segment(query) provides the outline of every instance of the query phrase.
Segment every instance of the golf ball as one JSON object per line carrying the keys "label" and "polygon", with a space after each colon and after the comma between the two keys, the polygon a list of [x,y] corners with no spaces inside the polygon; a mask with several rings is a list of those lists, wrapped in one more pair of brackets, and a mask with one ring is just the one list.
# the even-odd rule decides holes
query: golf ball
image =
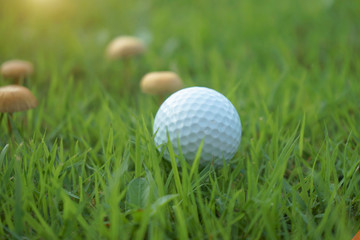
{"label": "golf ball", "polygon": [[241,124],[239,116],[235,108],[232,104],[225,96],[214,90],[204,87],[189,87],[176,92],[166,99],[160,107],[155,117],[153,129],[155,143],[161,151],[164,146],[164,159],[170,160],[169,152],[166,147],[168,140],[167,133],[176,155],[179,155],[179,150],[178,141],[179,141],[182,153],[185,159],[191,163],[194,159],[201,142],[204,138],[204,144],[201,153],[200,164],[205,164],[212,161],[217,165],[221,165],[224,159],[228,162],[235,154],[239,146],[241,138]]}

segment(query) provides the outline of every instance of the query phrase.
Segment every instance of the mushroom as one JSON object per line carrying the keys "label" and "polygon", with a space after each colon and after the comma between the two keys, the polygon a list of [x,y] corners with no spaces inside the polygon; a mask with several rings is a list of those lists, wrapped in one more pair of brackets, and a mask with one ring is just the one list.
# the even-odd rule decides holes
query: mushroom
{"label": "mushroom", "polygon": [[106,55],[110,60],[123,59],[130,58],[130,57],[142,54],[145,52],[145,47],[142,41],[139,39],[135,37],[129,36],[120,36],[111,41],[107,47],[106,51]]}
{"label": "mushroom", "polygon": [[139,39],[135,37],[129,36],[119,36],[112,40],[108,45],[106,51],[106,57],[111,60],[123,59],[123,79],[125,88],[129,87],[129,81],[131,74],[131,58],[135,56],[143,54],[145,51],[145,46],[143,42]]}
{"label": "mushroom", "polygon": [[169,94],[179,90],[183,87],[183,83],[179,76],[175,73],[170,71],[159,71],[157,72],[152,72],[148,73],[144,76],[143,77],[140,83],[140,87],[142,91],[143,92],[147,94],[154,95],[158,95],[159,97],[159,102],[161,103],[163,99],[163,97],[167,94]]}
{"label": "mushroom", "polygon": [[7,85],[9,86],[0,87],[0,114],[1,112],[0,121],[1,121],[5,113],[8,113],[8,125],[10,135],[12,131],[10,119],[15,111],[16,112],[26,111],[30,109],[34,108],[39,104],[36,98],[31,92],[28,88],[22,86],[16,85]]}
{"label": "mushroom", "polygon": [[20,84],[20,80],[21,81],[33,73],[33,66],[30,62],[22,60],[10,60],[3,63],[0,70],[2,76],[7,79],[11,79],[13,80],[15,84]]}

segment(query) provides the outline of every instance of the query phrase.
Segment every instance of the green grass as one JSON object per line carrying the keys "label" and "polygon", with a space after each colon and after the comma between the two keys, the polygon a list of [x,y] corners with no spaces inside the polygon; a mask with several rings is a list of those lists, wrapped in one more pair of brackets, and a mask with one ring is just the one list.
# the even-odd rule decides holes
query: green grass
{"label": "green grass", "polygon": [[[54,10],[41,10],[21,5],[26,0],[0,1],[0,63],[14,57],[34,61],[36,73],[30,79],[28,86],[39,99],[40,105],[30,112],[14,114],[14,137],[9,136],[5,120],[0,124],[0,239],[233,239],[351,239],[360,228],[360,110],[360,46],[360,1],[321,0],[311,1],[260,0],[224,1],[199,0],[195,1],[100,1],[63,1],[67,5]],[[182,162],[182,168],[177,168],[175,163],[163,160],[153,141],[152,122],[158,108],[157,99],[140,93],[138,84],[144,73],[156,70],[173,70],[181,76],[187,87],[196,85],[214,88],[228,97],[239,112],[243,128],[242,143],[232,163],[215,170],[211,165],[201,169]],[[104,60],[105,45],[114,37],[122,34],[136,35],[144,39],[148,46],[147,54],[132,61],[132,89],[123,89],[122,63]],[[0,86],[10,83],[0,78]]]}

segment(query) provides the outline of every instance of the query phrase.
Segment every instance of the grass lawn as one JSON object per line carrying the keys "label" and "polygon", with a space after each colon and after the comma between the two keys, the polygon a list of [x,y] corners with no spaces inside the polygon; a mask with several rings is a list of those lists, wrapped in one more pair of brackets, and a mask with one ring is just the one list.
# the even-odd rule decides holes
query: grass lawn
{"label": "grass lawn", "polygon": [[[35,72],[27,81],[27,86],[39,100],[39,107],[27,112],[13,114],[13,135],[8,133],[5,117],[0,125],[0,239],[286,239],[351,239],[360,229],[360,1],[322,0],[268,0],[223,0],[170,1],[110,0],[0,0],[0,63],[16,57],[34,62]],[[220,168],[209,165],[201,169],[184,164],[180,169],[163,159],[153,142],[152,123],[159,106],[157,98],[141,93],[138,81],[149,71],[170,70],[177,72],[187,86],[206,86],[223,93],[234,105],[240,116],[243,129],[241,143],[237,153],[230,163]],[[147,44],[147,53],[131,61],[128,70],[121,61],[107,61],[104,56],[106,45],[118,35],[132,35],[141,38]],[[124,88],[124,71],[130,75],[130,87]],[[11,84],[5,79],[0,77],[0,86]]]}

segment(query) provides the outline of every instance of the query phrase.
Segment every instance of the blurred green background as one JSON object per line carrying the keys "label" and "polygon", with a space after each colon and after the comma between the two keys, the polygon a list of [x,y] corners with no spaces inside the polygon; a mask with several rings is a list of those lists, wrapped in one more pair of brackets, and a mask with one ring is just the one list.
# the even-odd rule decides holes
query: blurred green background
{"label": "blurred green background", "polygon": [[[185,81],[186,86],[201,85],[214,88],[227,94],[237,87],[247,94],[234,99],[241,106],[253,107],[264,101],[270,109],[275,109],[280,99],[298,95],[294,101],[301,100],[303,104],[297,105],[301,113],[315,107],[318,115],[324,104],[340,104],[347,94],[347,89],[359,88],[353,85],[357,77],[355,69],[359,68],[359,31],[358,16],[360,5],[357,1],[318,0],[314,1],[285,1],[279,0],[265,1],[121,1],[17,0],[11,1],[1,0],[0,5],[0,62],[14,58],[20,58],[33,61],[36,67],[35,83],[45,85],[40,91],[46,91],[51,77],[55,75],[66,83],[68,77],[72,76],[78,81],[92,82],[107,79],[107,91],[119,91],[121,82],[121,66],[104,60],[104,49],[111,39],[119,35],[132,35],[140,37],[148,45],[148,52],[139,62],[132,76],[134,84],[148,71],[161,70],[172,70],[178,72]],[[340,76],[333,74],[346,71],[346,81],[336,81]],[[318,87],[326,89],[326,94],[318,94]],[[262,101],[247,101],[254,98]],[[269,84],[276,87],[269,90]]]}
{"label": "blurred green background", "polygon": [[[0,236],[27,236],[47,238],[58,236],[65,238],[79,237],[115,239],[121,238],[147,238],[262,239],[350,239],[360,227],[359,153],[360,123],[360,1],[322,0],[238,0],[183,0],[125,1],[107,0],[0,0],[0,63],[15,58],[33,61],[36,73],[30,77],[29,87],[39,99],[40,106],[27,113],[16,114],[17,134],[11,151],[5,148],[12,138],[7,135],[5,122],[0,127],[0,143],[3,150],[0,156],[1,196],[0,218],[2,226]],[[146,216],[156,199],[150,200],[144,214],[124,209],[126,191],[129,181],[154,175],[156,190],[166,196],[179,193],[170,164],[161,160],[151,139],[153,117],[158,109],[157,100],[140,92],[139,81],[146,72],[171,69],[179,74],[187,87],[198,85],[216,89],[229,98],[239,112],[243,128],[242,141],[238,153],[231,163],[236,167],[231,170],[227,167],[216,173],[214,169],[208,171],[196,182],[181,176],[183,190],[201,188],[201,194],[193,190],[190,200],[178,195],[174,203],[150,217]],[[124,89],[122,76],[123,68],[121,61],[111,62],[105,59],[104,52],[107,44],[118,35],[132,35],[141,38],[147,45],[147,53],[132,62],[131,89]],[[14,182],[8,179],[19,172],[21,168],[22,179]],[[26,165],[19,168],[11,160],[21,158]],[[0,85],[10,84],[5,79],[0,78]],[[192,214],[199,209],[199,216]],[[13,213],[14,208],[23,211]],[[27,201],[18,201],[20,196]]]}

